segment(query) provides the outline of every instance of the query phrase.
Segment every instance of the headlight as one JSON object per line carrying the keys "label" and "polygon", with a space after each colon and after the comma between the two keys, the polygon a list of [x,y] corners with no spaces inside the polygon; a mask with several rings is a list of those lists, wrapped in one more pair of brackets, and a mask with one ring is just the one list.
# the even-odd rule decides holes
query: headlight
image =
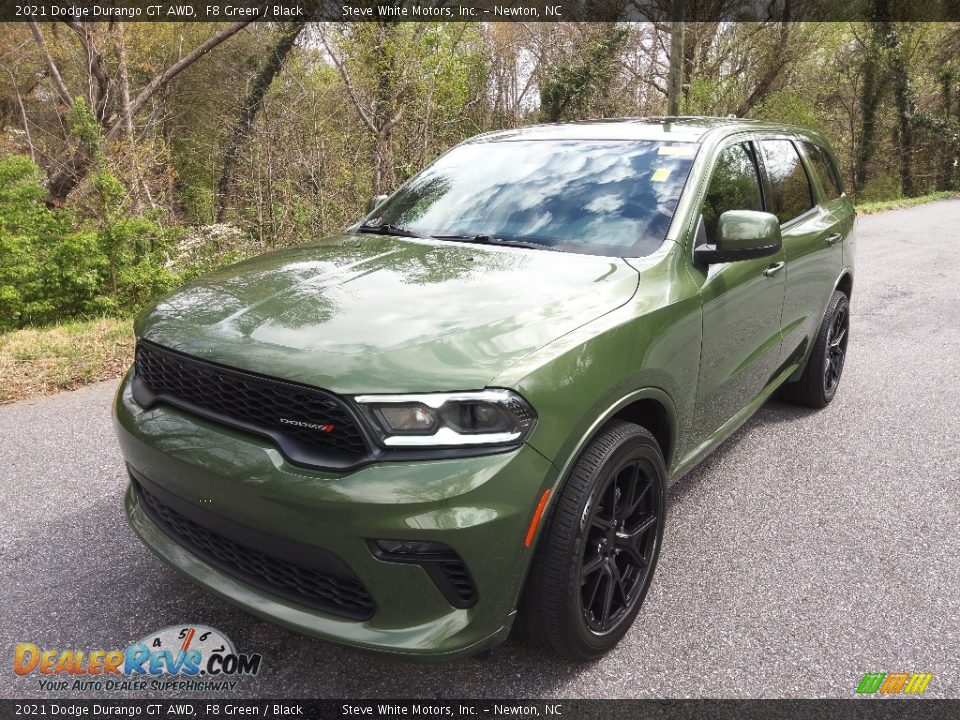
{"label": "headlight", "polygon": [[490,389],[470,392],[398,395],[367,395],[354,397],[384,446],[394,448],[459,447],[465,446],[518,444],[524,441],[535,425],[537,415],[524,399],[512,391],[501,389]]}

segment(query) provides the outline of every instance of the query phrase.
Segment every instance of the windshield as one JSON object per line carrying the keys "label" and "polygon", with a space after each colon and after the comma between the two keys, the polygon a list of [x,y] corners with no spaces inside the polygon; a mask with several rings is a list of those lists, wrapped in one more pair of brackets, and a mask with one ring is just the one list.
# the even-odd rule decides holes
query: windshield
{"label": "windshield", "polygon": [[534,244],[543,248],[600,255],[634,257],[649,254],[663,243],[698,145],[649,141],[578,141],[510,141],[466,144],[453,149],[406,184],[371,215],[365,226],[386,226],[417,235],[501,240]]}

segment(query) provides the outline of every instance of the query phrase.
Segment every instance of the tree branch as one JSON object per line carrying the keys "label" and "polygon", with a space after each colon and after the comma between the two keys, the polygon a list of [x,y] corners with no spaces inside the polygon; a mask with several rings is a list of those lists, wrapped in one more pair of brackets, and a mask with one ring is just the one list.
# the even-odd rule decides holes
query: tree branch
{"label": "tree branch", "polygon": [[107,120],[107,108],[111,83],[103,64],[102,54],[96,46],[94,39],[85,25],[74,20],[69,20],[64,23],[78,35],[87,53],[89,71],[96,84],[96,92],[91,85],[90,100],[91,108],[100,120]]}
{"label": "tree branch", "polygon": [[[130,116],[135,116],[147,101],[160,89],[166,85],[175,77],[190,66],[215,47],[235,34],[252,22],[252,19],[234,23],[215,34],[187,55],[153,78],[150,82],[130,104]],[[115,137],[121,127],[122,123],[116,122],[108,129],[107,138]]]}
{"label": "tree branch", "polygon": [[47,48],[42,34],[36,21],[32,20],[29,23],[33,36],[44,57],[46,63],[55,89],[62,102],[67,106],[72,105],[72,99],[69,91],[54,61]]}
{"label": "tree branch", "polygon": [[320,32],[320,37],[324,46],[331,58],[342,79],[350,97],[359,114],[367,127],[374,135],[378,135],[379,131],[369,111],[365,109],[342,62],[330,46],[324,31],[321,27]]}
{"label": "tree branch", "polygon": [[33,143],[26,111],[16,78],[10,67],[6,68],[15,92],[21,114],[25,135],[30,153],[31,160],[36,164],[36,155],[35,148]]}

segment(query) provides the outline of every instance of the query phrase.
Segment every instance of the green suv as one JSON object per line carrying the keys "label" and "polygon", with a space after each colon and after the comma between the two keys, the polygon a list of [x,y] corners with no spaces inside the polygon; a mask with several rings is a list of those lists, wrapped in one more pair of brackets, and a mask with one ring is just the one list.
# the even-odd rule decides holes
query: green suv
{"label": "green suv", "polygon": [[468,656],[503,642],[515,624],[530,641],[558,654],[586,661],[608,651],[627,633],[651,584],[665,526],[665,490],[747,419],[773,393],[809,406],[824,407],[837,391],[846,352],[853,276],[854,210],[844,194],[832,151],[820,135],[802,129],[735,119],[657,118],[537,126],[482,135],[457,146],[386,199],[376,198],[366,219],[338,235],[242,262],[176,291],[139,317],[135,363],[115,397],[115,426],[131,479],[125,502],[131,526],[155,553],[199,585],[258,615],[303,633],[359,648],[430,660]]}

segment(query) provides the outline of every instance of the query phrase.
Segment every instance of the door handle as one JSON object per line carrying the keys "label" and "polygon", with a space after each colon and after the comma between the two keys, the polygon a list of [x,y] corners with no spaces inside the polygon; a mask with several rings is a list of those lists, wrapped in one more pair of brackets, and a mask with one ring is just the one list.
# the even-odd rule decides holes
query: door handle
{"label": "door handle", "polygon": [[842,233],[833,233],[826,238],[826,243],[831,246],[839,242],[842,238]]}
{"label": "door handle", "polygon": [[785,267],[785,262],[781,261],[769,265],[763,272],[763,275],[767,277],[771,277],[773,276]]}

